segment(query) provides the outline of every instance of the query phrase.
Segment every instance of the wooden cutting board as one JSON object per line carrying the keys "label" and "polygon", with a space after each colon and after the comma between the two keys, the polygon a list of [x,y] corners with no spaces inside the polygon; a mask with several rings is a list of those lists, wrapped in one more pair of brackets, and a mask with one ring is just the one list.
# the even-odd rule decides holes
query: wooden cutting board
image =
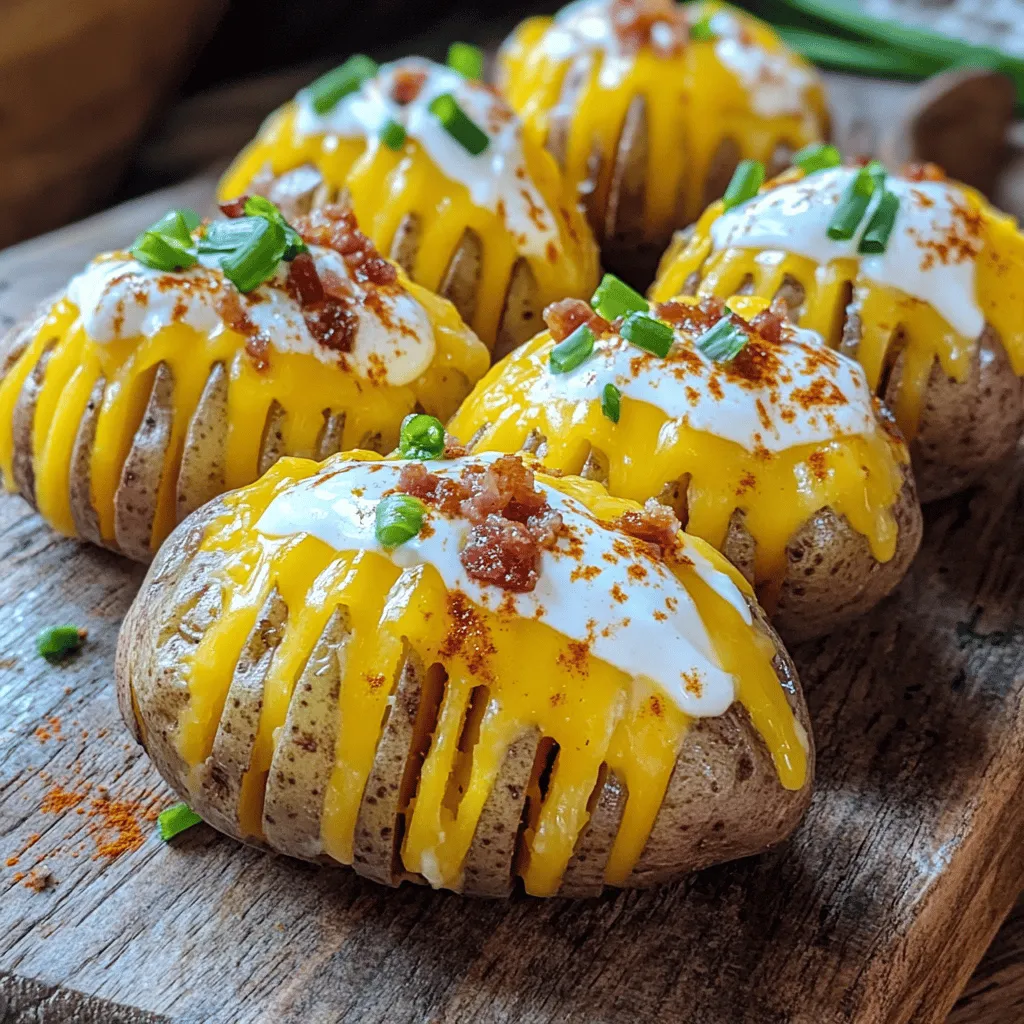
{"label": "wooden cutting board", "polygon": [[[607,895],[597,900],[480,902],[409,887],[390,891],[342,871],[320,870],[246,849],[200,825],[168,846],[157,839],[153,818],[172,798],[120,723],[113,696],[112,661],[118,624],[141,579],[141,570],[111,555],[56,537],[17,497],[0,498],[0,1013],[2,1021],[358,1022],[626,1022],[683,1020],[699,1024],[942,1022],[1024,883],[1024,718],[1020,706],[1024,683],[1024,457],[992,474],[984,487],[928,508],[925,544],[910,576],[895,596],[852,629],[795,650],[812,713],[819,751],[817,791],[807,818],[791,841],[771,855],[708,871],[656,891]],[[97,251],[123,243],[173,205],[205,206],[212,183],[206,178],[143,200],[0,255],[0,325],[21,316]],[[37,630],[64,621],[89,629],[87,648],[65,667],[50,666],[33,652]]]}

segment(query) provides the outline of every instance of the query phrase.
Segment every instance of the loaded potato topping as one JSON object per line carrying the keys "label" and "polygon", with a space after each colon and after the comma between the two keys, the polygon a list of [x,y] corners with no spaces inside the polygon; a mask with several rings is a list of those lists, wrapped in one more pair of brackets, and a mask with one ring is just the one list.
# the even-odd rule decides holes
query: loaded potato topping
{"label": "loaded potato topping", "polygon": [[328,856],[352,864],[362,841],[356,825],[380,737],[370,724],[385,721],[395,681],[411,657],[425,668],[419,678],[445,681],[430,699],[437,722],[424,749],[400,852],[402,865],[437,886],[460,887],[465,859],[506,752],[523,736],[545,736],[529,785],[531,800],[516,867],[531,894],[555,893],[589,814],[588,801],[601,771],[614,771],[630,793],[605,876],[611,885],[628,879],[650,833],[688,722],[742,705],[770,753],[782,787],[796,791],[806,783],[808,744],[774,669],[775,646],[752,616],[749,587],[724,559],[700,541],[682,534],[670,510],[610,498],[597,484],[542,473],[518,456],[467,456],[445,439],[439,422],[415,415],[403,427],[400,451],[411,457],[381,460],[365,453],[336,456],[323,465],[284,459],[256,484],[224,499],[224,508],[204,530],[199,559],[210,558],[226,604],[183,667],[189,695],[176,722],[176,749],[200,773],[218,729],[237,656],[269,602],[281,600],[288,611],[272,669],[266,678],[254,751],[241,787],[242,832],[258,838],[270,826],[263,810],[273,804],[275,749],[292,741],[282,727],[300,666],[339,607],[349,623],[341,679],[325,721],[338,721],[318,838]]}
{"label": "loaded potato topping", "polygon": [[890,175],[877,163],[844,167],[833,147],[812,147],[797,156],[798,167],[758,189],[763,176],[703,213],[692,236],[667,255],[652,294],[664,301],[682,292],[726,296],[742,291],[769,299],[780,293],[786,300],[786,313],[805,327],[821,333],[832,347],[851,346],[865,370],[872,391],[883,392],[896,355],[904,353],[903,377],[893,411],[906,436],[914,438],[922,412],[928,382],[935,360],[950,379],[965,381],[978,339],[988,324],[996,331],[1017,374],[1024,374],[1024,335],[1018,310],[1024,295],[1024,243],[1013,219],[995,210],[974,190],[949,180],[934,166],[913,166]]}

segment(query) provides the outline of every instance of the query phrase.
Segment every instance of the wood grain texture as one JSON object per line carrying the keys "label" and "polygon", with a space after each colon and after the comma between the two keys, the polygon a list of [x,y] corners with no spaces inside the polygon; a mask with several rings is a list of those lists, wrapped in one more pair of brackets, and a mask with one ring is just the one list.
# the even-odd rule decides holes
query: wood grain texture
{"label": "wood grain texture", "polygon": [[[165,846],[143,818],[139,848],[113,859],[102,856],[93,799],[157,810],[170,795],[119,724],[110,672],[118,623],[140,580],[140,570],[103,552],[55,537],[18,498],[0,499],[0,878],[0,1019],[24,1021],[370,1021],[528,1022],[685,1020],[699,1024],[942,1022],[1013,901],[1024,877],[1024,803],[1018,797],[1024,777],[1024,578],[1019,570],[1019,538],[1024,532],[1021,460],[994,473],[985,487],[929,508],[922,555],[896,595],[851,629],[796,650],[820,747],[818,790],[806,820],[790,843],[771,855],[702,873],[676,885],[576,902],[524,898],[487,903],[407,888],[392,892],[353,876],[289,862],[238,846],[202,825]],[[71,230],[67,238],[45,238],[0,255],[0,317],[17,317],[56,282],[39,276],[66,277],[94,251],[123,241],[185,195],[174,191]],[[1002,1017],[987,998],[1002,977],[1013,990],[1012,969],[998,965],[956,1012],[955,1024],[1012,1021],[1023,997],[1020,976]],[[86,650],[64,667],[49,666],[33,653],[37,630],[67,620],[90,629]],[[94,788],[80,803],[53,814],[40,809],[54,786],[80,791],[87,780]],[[52,884],[40,893],[14,880],[45,854]],[[190,184],[189,202],[201,206],[206,183]],[[1024,944],[1011,925],[1007,957]]]}

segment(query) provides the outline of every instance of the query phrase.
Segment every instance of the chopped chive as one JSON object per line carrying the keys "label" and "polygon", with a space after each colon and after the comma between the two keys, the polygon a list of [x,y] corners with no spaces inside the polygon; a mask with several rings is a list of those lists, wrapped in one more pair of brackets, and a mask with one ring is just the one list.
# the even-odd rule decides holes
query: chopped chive
{"label": "chopped chive", "polygon": [[82,646],[87,636],[86,631],[72,625],[63,625],[44,629],[36,637],[36,647],[38,654],[50,660],[58,660],[66,657],[78,651]]}
{"label": "chopped chive", "polygon": [[188,805],[182,802],[164,810],[158,817],[158,826],[161,838],[165,841],[169,841],[182,832],[202,822],[202,818],[191,809]]}
{"label": "chopped chive", "polygon": [[858,247],[858,253],[872,255],[884,253],[899,209],[899,197],[887,189],[882,195],[869,220]]}
{"label": "chopped chive", "polygon": [[290,261],[301,252],[308,251],[308,247],[297,231],[289,224],[280,210],[274,203],[262,196],[251,196],[246,199],[244,210],[247,216],[258,216],[269,220],[281,227],[285,234],[286,246],[283,258]]}
{"label": "chopped chive", "polygon": [[392,548],[402,544],[416,536],[422,527],[424,505],[416,498],[406,494],[393,494],[385,497],[378,503],[375,515],[375,536],[379,543],[386,548]]}
{"label": "chopped chive", "polygon": [[186,269],[197,263],[196,245],[191,232],[199,223],[199,216],[191,209],[171,210],[151,227],[138,236],[130,251],[135,259],[144,265],[160,271],[170,271]]}
{"label": "chopped chive", "polygon": [[749,338],[747,332],[733,322],[730,316],[726,315],[709,329],[696,339],[695,345],[710,359],[721,362],[728,362],[735,358],[748,342]]}
{"label": "chopped chive", "polygon": [[813,143],[799,150],[793,157],[793,165],[800,168],[808,175],[824,169],[833,168],[841,165],[842,161],[839,151],[834,145],[823,143]]}
{"label": "chopped chive", "polygon": [[878,182],[877,172],[872,169],[872,164],[859,169],[840,199],[839,203],[827,227],[827,236],[833,240],[844,241],[852,238],[866,211]]}
{"label": "chopped chive", "polygon": [[667,356],[675,337],[672,328],[666,324],[644,313],[631,313],[625,320],[620,331],[621,336],[638,347],[661,357]]}
{"label": "chopped chive", "polygon": [[611,321],[635,312],[646,312],[649,308],[649,303],[643,296],[612,274],[605,274],[591,300],[591,305],[598,314],[605,319]]}
{"label": "chopped chive", "polygon": [[309,85],[306,90],[315,113],[322,115],[329,113],[345,96],[359,89],[363,83],[377,74],[378,64],[367,56],[362,54],[354,54],[339,67],[328,72]]}
{"label": "chopped chive", "polygon": [[707,12],[691,25],[689,31],[689,37],[692,41],[699,42],[710,42],[716,40],[718,37],[711,25],[712,16],[712,12]]}
{"label": "chopped chive", "polygon": [[226,277],[243,293],[250,292],[273,276],[284,256],[287,245],[284,229],[273,221],[260,217],[251,217],[244,220],[250,226],[248,238],[234,250],[221,256],[220,265]]}
{"label": "chopped chive", "polygon": [[551,372],[557,374],[567,373],[575,369],[588,359],[594,349],[595,337],[590,327],[584,323],[578,327],[566,338],[552,348],[549,357],[549,364]]}
{"label": "chopped chive", "polygon": [[764,182],[766,173],[764,164],[758,161],[750,160],[743,160],[737,166],[723,198],[724,208],[728,210],[744,203],[755,196]]}
{"label": "chopped chive", "polygon": [[191,246],[193,242],[191,233],[200,221],[198,214],[194,211],[189,209],[171,210],[147,231],[179,241],[185,247]]}
{"label": "chopped chive", "polygon": [[602,411],[605,416],[614,423],[618,423],[620,418],[621,408],[621,393],[617,386],[611,383],[607,383],[602,392],[601,405]]}
{"label": "chopped chive", "polygon": [[402,149],[406,139],[406,130],[402,125],[393,119],[389,118],[380,130],[380,138],[383,144],[394,151],[398,151]]}
{"label": "chopped chive", "polygon": [[487,149],[490,141],[488,136],[462,109],[451,93],[445,93],[434,98],[429,105],[430,112],[435,115],[446,131],[461,145],[474,156],[478,156]]}
{"label": "chopped chive", "polygon": [[445,431],[440,419],[426,414],[411,414],[403,420],[400,431],[399,454],[404,458],[421,460],[441,458],[443,454],[445,445]]}
{"label": "chopped chive", "polygon": [[462,42],[453,42],[449,48],[447,58],[448,66],[466,78],[473,80],[479,80],[483,78],[484,61],[483,53],[478,47]]}

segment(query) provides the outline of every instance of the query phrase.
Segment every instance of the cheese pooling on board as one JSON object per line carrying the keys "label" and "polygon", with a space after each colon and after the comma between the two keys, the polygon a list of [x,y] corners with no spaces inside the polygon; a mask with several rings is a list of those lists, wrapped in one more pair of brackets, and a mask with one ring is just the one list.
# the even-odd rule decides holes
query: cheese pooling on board
{"label": "cheese pooling on board", "polygon": [[[183,271],[156,271],[122,251],[99,257],[77,276],[32,330],[23,350],[0,381],[0,471],[7,489],[16,488],[15,459],[31,447],[32,498],[45,519],[63,533],[117,546],[118,497],[135,472],[129,464],[140,434],[162,463],[151,534],[153,550],[189,509],[179,493],[179,475],[188,458],[201,462],[204,496],[243,485],[258,476],[266,433],[272,429],[280,452],[315,457],[330,427],[332,448],[362,446],[391,450],[404,416],[420,408],[446,418],[487,367],[488,352],[448,302],[413,284],[376,253],[347,210],[332,206],[295,221],[309,248],[248,293],[238,290],[211,256]],[[32,394],[30,435],[16,443],[16,410],[22,408]],[[86,524],[71,497],[72,485],[85,487],[93,521]],[[161,429],[151,440],[145,437],[146,423]]]}
{"label": "cheese pooling on board", "polygon": [[663,301],[684,290],[725,297],[743,289],[770,300],[783,285],[794,281],[802,293],[793,312],[801,325],[819,332],[836,348],[844,344],[843,329],[849,313],[856,314],[859,331],[855,349],[873,391],[883,386],[891,346],[900,338],[905,363],[894,411],[902,430],[912,438],[919,422],[924,393],[935,359],[950,378],[965,380],[978,337],[987,323],[996,330],[1018,375],[1024,374],[1024,328],[1018,311],[1024,298],[1024,244],[1013,220],[992,208],[976,191],[946,179],[933,167],[885,177],[885,188],[900,201],[893,226],[882,254],[860,254],[861,238],[882,193],[879,189],[850,240],[830,239],[827,228],[858,168],[836,167],[805,176],[798,171],[787,172],[750,201],[728,212],[718,202],[704,212],[691,239],[666,256],[651,295]]}
{"label": "cheese pooling on board", "polygon": [[[887,562],[894,554],[898,532],[892,511],[901,490],[905,448],[880,419],[861,369],[854,361],[828,350],[814,333],[789,326],[760,299],[731,299],[732,321],[749,339],[736,357],[725,363],[710,358],[699,346],[700,338],[728,312],[720,301],[685,299],[653,306],[652,313],[674,329],[672,346],[664,357],[637,347],[583,303],[564,303],[545,312],[550,329],[488,371],[448,426],[457,437],[472,442],[475,450],[513,451],[535,444],[544,464],[561,471],[596,475],[615,494],[641,501],[658,496],[675,506],[687,530],[721,549],[737,511],[756,542],[754,583],[780,583],[787,569],[786,546],[799,527],[819,509],[830,506],[868,539],[876,559]],[[551,349],[581,323],[589,324],[596,338],[592,355],[567,374],[551,371]],[[615,387],[621,403],[617,422],[602,407],[606,387]]]}
{"label": "cheese pooling on board", "polygon": [[[608,882],[628,878],[652,827],[684,733],[694,718],[721,714],[736,700],[743,704],[771,754],[783,787],[799,790],[807,776],[807,741],[773,668],[774,644],[751,617],[749,587],[722,557],[698,540],[678,534],[675,519],[611,497],[593,482],[536,475],[512,456],[411,463],[352,453],[322,465],[284,459],[255,485],[225,499],[225,510],[206,529],[201,550],[218,553],[213,583],[224,582],[225,612],[203,638],[186,669],[190,697],[179,718],[177,747],[187,764],[200,767],[209,753],[237,654],[274,586],[290,611],[266,685],[254,754],[242,786],[240,816],[247,834],[260,835],[263,791],[300,665],[338,606],[346,607],[351,625],[338,701],[341,724],[320,827],[325,851],[345,864],[353,861],[353,829],[379,737],[365,723],[380,722],[405,651],[444,669],[445,694],[408,817],[401,855],[405,867],[436,885],[457,885],[466,852],[507,749],[524,731],[536,728],[560,747],[541,810],[527,828],[524,882],[532,894],[555,893],[588,814],[587,803],[604,763],[623,779],[630,795],[608,868]],[[399,546],[385,549],[375,538],[374,521],[380,501],[412,491],[424,504],[419,533]],[[534,533],[540,548],[536,574],[526,586],[485,579],[492,560],[514,555],[519,546],[503,533],[512,522]],[[466,559],[479,534],[500,538],[486,560]],[[453,803],[449,790],[453,776],[460,780],[460,799]]]}
{"label": "cheese pooling on board", "polygon": [[[597,251],[582,216],[567,199],[563,182],[549,156],[524,137],[523,124],[493,88],[419,57],[388,64],[325,112],[318,112],[307,89],[271,117],[255,141],[236,160],[219,185],[224,200],[257,190],[284,204],[295,189],[305,190],[307,207],[315,187],[330,194],[347,189],[360,222],[382,252],[389,253],[411,215],[421,236],[410,276],[432,290],[441,291],[451,257],[467,230],[476,234],[484,250],[473,326],[488,344],[494,340],[510,276],[518,258],[526,260],[540,290],[540,305],[566,294],[584,294],[597,276]],[[447,129],[431,104],[450,96],[486,138],[483,150],[474,154]],[[405,137],[396,150],[381,139],[388,124],[400,125]]]}
{"label": "cheese pooling on board", "polygon": [[811,67],[784,46],[767,25],[727,5],[714,3],[677,4],[666,0],[581,0],[562,9],[556,16],[527,18],[503,46],[500,63],[504,90],[532,133],[558,153],[571,183],[581,187],[593,209],[606,210],[620,137],[631,104],[642,99],[646,116],[645,220],[648,234],[694,219],[706,201],[705,186],[722,145],[736,146],[735,159],[750,158],[769,163],[778,145],[792,150],[820,137],[826,120],[820,81]]}

